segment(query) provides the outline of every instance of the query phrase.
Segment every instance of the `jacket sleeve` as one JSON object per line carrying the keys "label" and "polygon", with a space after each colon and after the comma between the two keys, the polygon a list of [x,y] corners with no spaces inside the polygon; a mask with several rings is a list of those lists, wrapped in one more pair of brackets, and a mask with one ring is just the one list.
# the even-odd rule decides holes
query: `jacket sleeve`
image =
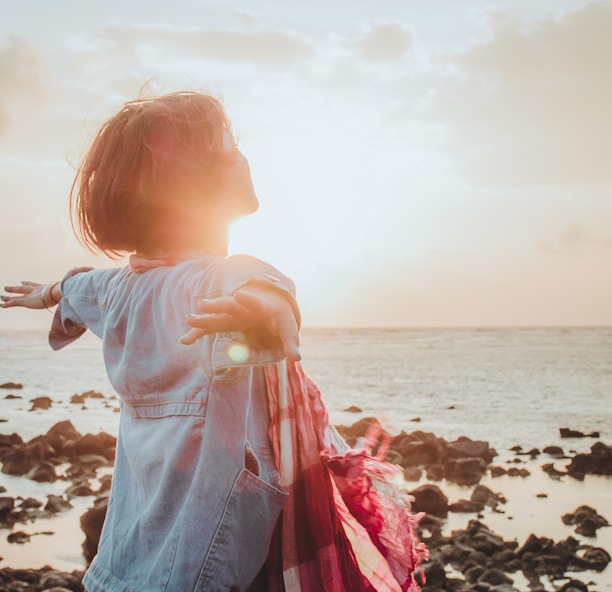
{"label": "jacket sleeve", "polygon": [[49,334],[49,343],[52,349],[58,350],[73,342],[89,329],[100,338],[103,334],[104,306],[108,283],[118,270],[94,270],[78,268],[68,272],[61,281],[62,298],[56,309]]}

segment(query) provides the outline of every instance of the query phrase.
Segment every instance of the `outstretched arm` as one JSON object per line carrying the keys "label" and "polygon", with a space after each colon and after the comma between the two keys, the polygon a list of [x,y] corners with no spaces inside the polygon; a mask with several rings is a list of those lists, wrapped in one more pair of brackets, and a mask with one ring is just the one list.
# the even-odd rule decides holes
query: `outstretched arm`
{"label": "outstretched arm", "polygon": [[45,285],[29,281],[23,281],[20,285],[14,286],[6,286],[4,289],[9,295],[4,294],[0,296],[1,301],[0,308],[20,307],[24,307],[32,309],[45,309],[58,304],[62,297],[60,285],[60,281],[53,282]]}
{"label": "outstretched arm", "polygon": [[[47,309],[58,304],[62,298],[61,284],[63,280],[59,280],[46,284],[42,284],[30,281],[22,281],[19,285],[13,286],[5,286],[4,291],[11,295],[4,294],[0,296],[0,308],[20,307],[24,307],[32,309]],[[93,268],[85,266],[72,268],[64,277],[64,279],[80,273],[91,271]]]}
{"label": "outstretched arm", "polygon": [[186,345],[192,344],[202,336],[218,332],[241,331],[258,328],[263,328],[281,341],[284,353],[291,360],[296,361],[301,359],[299,348],[299,322],[293,309],[286,296],[276,289],[257,284],[247,284],[231,296],[199,301],[198,306],[199,314],[188,315],[187,322],[192,328],[180,341]]}

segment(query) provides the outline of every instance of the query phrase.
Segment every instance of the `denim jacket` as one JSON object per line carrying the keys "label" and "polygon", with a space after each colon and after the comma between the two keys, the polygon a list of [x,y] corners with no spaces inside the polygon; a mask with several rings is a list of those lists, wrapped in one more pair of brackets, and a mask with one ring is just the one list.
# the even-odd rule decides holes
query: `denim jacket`
{"label": "denim jacket", "polygon": [[61,299],[50,334],[50,344],[58,350],[89,328],[102,339],[104,359],[111,383],[120,396],[121,409],[116,458],[110,499],[98,551],[83,580],[87,592],[213,592],[247,590],[265,561],[272,532],[287,494],[279,487],[268,440],[268,410],[262,365],[282,360],[282,350],[272,339],[250,340],[241,333],[210,335],[187,347],[178,342],[188,328],[184,320],[198,297],[227,295],[249,282],[263,282],[284,291],[293,303],[294,284],[270,265],[251,257],[241,256],[227,258],[205,257],[136,274],[127,269],[91,271],[63,279]]}

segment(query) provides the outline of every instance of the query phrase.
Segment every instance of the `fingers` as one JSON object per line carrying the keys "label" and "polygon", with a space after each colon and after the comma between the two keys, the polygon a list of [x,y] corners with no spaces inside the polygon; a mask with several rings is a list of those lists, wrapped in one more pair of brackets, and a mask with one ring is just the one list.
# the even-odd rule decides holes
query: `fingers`
{"label": "fingers", "polygon": [[189,330],[186,334],[182,336],[179,340],[182,344],[186,345],[190,345],[199,339],[207,334],[204,330],[194,328]]}
{"label": "fingers", "polygon": [[281,341],[284,353],[290,361],[297,361],[301,360],[301,355],[299,347],[299,331],[294,317],[285,320],[277,325],[276,330],[277,335]]}
{"label": "fingers", "polygon": [[6,308],[18,306],[23,306],[23,297],[31,293],[33,288],[39,284],[33,282],[25,281],[16,286],[5,286],[3,290],[9,294],[18,294],[18,296],[13,296],[1,295],[0,299],[2,302],[0,305],[2,308]]}
{"label": "fingers", "polygon": [[32,282],[22,282],[22,284],[15,286],[7,286],[3,289],[8,293],[20,294],[24,295],[30,293],[34,287],[39,285]]}
{"label": "fingers", "polygon": [[226,297],[220,297],[212,299],[203,299],[198,301],[197,308],[200,313],[209,314],[225,314],[230,315],[240,312],[240,305],[235,301],[233,297],[230,296]]}
{"label": "fingers", "polygon": [[254,314],[258,316],[264,316],[267,312],[267,301],[262,296],[262,294],[256,294],[243,290],[234,291],[233,299],[236,303],[246,308]]}
{"label": "fingers", "polygon": [[231,315],[227,314],[201,314],[203,315],[190,314],[187,318],[187,324],[192,327],[179,341],[185,345],[190,345],[202,337],[211,334],[243,330],[245,323]]}
{"label": "fingers", "polygon": [[7,308],[11,307],[16,306],[19,304],[15,303],[15,299],[5,295],[1,295],[0,298],[1,302],[0,304],[0,308]]}
{"label": "fingers", "polygon": [[288,343],[284,343],[284,352],[288,359],[292,361],[296,362],[301,360],[301,352],[299,347],[299,343],[297,346],[294,341]]}
{"label": "fingers", "polygon": [[196,315],[192,314],[187,317],[187,324],[194,328],[202,330],[206,334],[239,330],[242,326],[239,321],[229,314],[210,314]]}
{"label": "fingers", "polygon": [[20,306],[27,306],[26,300],[24,295],[16,296],[11,296],[1,295],[0,298],[1,302],[0,307],[5,308]]}

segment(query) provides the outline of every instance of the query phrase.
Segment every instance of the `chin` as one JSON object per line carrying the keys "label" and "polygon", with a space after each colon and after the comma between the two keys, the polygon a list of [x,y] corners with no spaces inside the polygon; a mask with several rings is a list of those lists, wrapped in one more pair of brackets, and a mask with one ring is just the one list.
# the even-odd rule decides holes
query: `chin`
{"label": "chin", "polygon": [[244,215],[248,215],[256,212],[259,208],[259,202],[257,197],[254,192],[245,199],[244,210]]}

